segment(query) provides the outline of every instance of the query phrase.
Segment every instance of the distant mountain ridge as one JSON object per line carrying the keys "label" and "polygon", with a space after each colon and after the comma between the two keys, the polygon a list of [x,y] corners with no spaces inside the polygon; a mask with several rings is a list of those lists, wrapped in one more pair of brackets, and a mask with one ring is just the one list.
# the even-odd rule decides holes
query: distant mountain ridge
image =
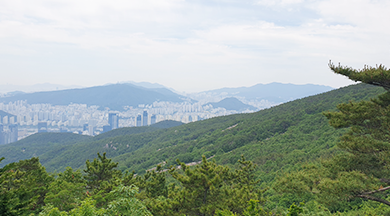
{"label": "distant mountain ridge", "polygon": [[238,111],[253,110],[253,111],[257,110],[257,108],[253,106],[242,103],[241,101],[234,97],[228,97],[230,98],[226,98],[218,102],[214,103],[209,103],[210,106],[211,104],[214,108],[219,107],[225,108],[227,110],[234,110]]}
{"label": "distant mountain ridge", "polygon": [[125,106],[137,106],[140,104],[150,104],[156,101],[182,102],[184,97],[164,88],[160,89],[160,88],[149,89],[129,84],[113,84],[111,85],[99,86],[86,88],[55,91],[39,92],[22,94],[18,94],[13,96],[0,98],[0,102],[6,102],[21,100],[27,100],[28,104],[45,103],[49,103],[55,105],[68,105],[71,103],[75,103],[91,105],[97,105],[101,109],[107,107],[113,110],[123,110]]}
{"label": "distant mountain ridge", "polygon": [[245,98],[246,100],[261,99],[279,103],[290,101],[301,98],[322,93],[332,90],[334,89],[328,86],[309,84],[302,85],[278,83],[274,82],[275,83],[263,84],[259,84],[249,87],[227,88],[223,88],[201,92],[206,94],[223,95],[226,97],[232,97],[232,96]]}
{"label": "distant mountain ridge", "polygon": [[82,88],[82,86],[73,85],[67,86],[57,84],[45,83],[40,83],[42,84],[26,85],[14,85],[10,84],[0,85],[0,93],[19,92],[29,92],[50,91],[61,90],[78,88]]}

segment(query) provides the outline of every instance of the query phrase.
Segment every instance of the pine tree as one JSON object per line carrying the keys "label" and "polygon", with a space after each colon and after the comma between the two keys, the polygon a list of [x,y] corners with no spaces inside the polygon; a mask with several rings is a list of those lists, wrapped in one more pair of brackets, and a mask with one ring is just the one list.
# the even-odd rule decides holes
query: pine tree
{"label": "pine tree", "polygon": [[302,195],[310,193],[317,197],[317,200],[327,205],[333,211],[346,209],[359,203],[361,199],[374,201],[390,207],[390,203],[387,199],[387,194],[390,188],[390,71],[383,66],[371,67],[366,66],[361,70],[357,70],[340,65],[336,66],[330,62],[329,67],[334,72],[346,76],[352,80],[385,88],[388,91],[369,101],[365,101],[344,103],[337,106],[339,111],[333,112],[325,112],[324,114],[329,120],[330,125],[337,129],[344,128],[348,130],[340,139],[338,145],[339,153],[330,159],[323,159],[320,164],[311,164],[305,166],[302,170],[284,175],[278,180],[274,186],[276,190],[283,192],[290,192]]}
{"label": "pine tree", "polygon": [[226,200],[229,193],[225,181],[230,181],[231,176],[229,168],[224,166],[218,165],[213,161],[211,162],[207,161],[205,156],[203,156],[201,164],[198,165],[193,169],[178,160],[181,170],[185,173],[181,174],[176,168],[171,169],[170,172],[174,178],[180,182],[183,188],[177,195],[175,199],[181,203],[180,212],[187,215],[200,215],[202,216],[213,215],[217,209],[227,209],[227,204]]}
{"label": "pine tree", "polygon": [[348,132],[341,137],[341,141],[338,145],[345,153],[336,157],[331,161],[325,164],[336,176],[336,170],[338,177],[335,179],[339,185],[342,178],[347,182],[356,182],[349,186],[346,194],[349,199],[360,198],[376,201],[390,206],[390,202],[385,199],[384,192],[390,189],[390,114],[390,70],[381,65],[374,67],[365,66],[362,70],[355,70],[349,67],[335,66],[330,62],[329,66],[335,73],[344,75],[352,80],[378,86],[385,88],[388,91],[369,101],[353,102],[338,105],[339,112],[330,112],[324,113],[331,125],[336,128],[349,128]]}
{"label": "pine tree", "polygon": [[122,171],[114,169],[118,167],[118,163],[116,163],[112,162],[112,159],[108,159],[105,152],[102,156],[99,152],[98,154],[98,159],[95,158],[91,163],[88,159],[86,162],[86,168],[84,171],[87,175],[84,177],[87,182],[88,187],[93,190],[100,189],[103,182],[108,182],[112,180],[115,176],[120,176]]}

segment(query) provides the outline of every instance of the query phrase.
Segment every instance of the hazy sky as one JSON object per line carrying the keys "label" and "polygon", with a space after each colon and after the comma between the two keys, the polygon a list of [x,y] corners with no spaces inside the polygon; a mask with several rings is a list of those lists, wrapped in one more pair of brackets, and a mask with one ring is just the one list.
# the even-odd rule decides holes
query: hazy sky
{"label": "hazy sky", "polygon": [[386,0],[227,0],[117,0],[110,1],[94,0],[0,0],[0,85],[5,84],[27,85],[47,82],[56,84],[89,86],[126,81],[143,81],[159,83],[177,90],[189,92],[227,87],[251,86],[260,83],[280,82],[285,83],[304,84],[309,83],[340,87],[351,83],[344,77],[332,74],[327,65],[330,60],[360,69],[365,65],[385,64],[390,67],[390,1]]}

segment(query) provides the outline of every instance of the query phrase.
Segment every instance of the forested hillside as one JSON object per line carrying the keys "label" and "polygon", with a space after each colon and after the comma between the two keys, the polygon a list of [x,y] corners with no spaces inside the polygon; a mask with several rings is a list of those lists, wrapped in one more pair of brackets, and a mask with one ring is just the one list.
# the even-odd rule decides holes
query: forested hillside
{"label": "forested hillside", "polygon": [[[80,215],[84,210],[92,213],[89,215],[105,215],[139,211],[139,215],[211,215],[230,216],[234,213],[241,215],[298,215],[305,212],[309,215],[330,215],[342,210],[344,215],[354,215],[353,211],[362,208],[358,212],[390,212],[377,204],[360,200],[336,206],[331,204],[323,206],[317,203],[318,198],[315,194],[282,192],[286,189],[298,191],[310,176],[310,167],[319,166],[318,158],[330,158],[341,153],[335,146],[346,129],[336,130],[330,126],[323,112],[328,111],[336,111],[336,105],[353,101],[366,101],[384,92],[383,89],[364,84],[359,84],[294,101],[255,113],[226,116],[175,126],[176,122],[163,122],[164,126],[135,128],[124,128],[112,131],[93,138],[84,136],[65,134],[39,134],[13,144],[2,146],[0,152],[7,157],[12,152],[27,152],[31,147],[40,154],[39,160],[46,168],[42,167],[36,158],[9,164],[0,170],[2,190],[9,192],[0,193],[4,202],[0,204],[0,209],[20,215],[34,212],[43,215]],[[306,168],[302,179],[284,182],[284,177],[293,176]],[[17,177],[25,186],[14,185],[9,190],[4,183]],[[59,172],[57,179],[46,173],[46,170]],[[69,166],[75,169],[82,168],[84,173],[72,170]],[[27,191],[39,191],[38,196]],[[3,167],[6,159],[1,159]],[[12,170],[19,170],[16,174]]]}
{"label": "forested hillside", "polygon": [[[23,139],[13,143],[4,145],[0,145],[0,155],[5,157],[1,166],[3,166],[8,163],[15,162],[21,160],[28,159],[32,157],[38,157],[44,154],[49,152],[58,151],[66,146],[70,145],[74,145],[75,143],[85,141],[93,137],[76,134],[70,133],[38,133],[27,137]],[[55,157],[55,154],[50,156]]]}
{"label": "forested hillside", "polygon": [[[234,164],[242,153],[255,161],[266,173],[277,170],[282,167],[289,167],[294,165],[294,161],[287,163],[288,159],[300,161],[299,160],[313,159],[326,152],[333,146],[341,132],[335,130],[329,126],[326,119],[321,113],[327,110],[334,110],[337,104],[351,100],[365,100],[381,93],[382,89],[363,84],[359,84],[283,104],[272,108],[249,114],[238,114],[210,119],[170,128],[157,130],[153,127],[120,129],[103,134],[92,139],[86,139],[67,145],[51,149],[45,146],[46,151],[38,155],[42,163],[48,171],[63,170],[68,166],[75,168],[83,168],[85,160],[94,158],[97,152],[107,152],[107,156],[118,162],[121,170],[135,171],[141,173],[164,161],[168,162],[166,166],[173,165],[176,159],[186,162],[200,161],[203,154],[207,157],[216,155],[216,159],[224,164]],[[0,155],[7,155],[5,149],[13,144],[0,147]],[[268,178],[272,179],[274,174],[269,174]],[[24,147],[25,152],[29,151],[29,147]]]}
{"label": "forested hillside", "polygon": [[59,153],[76,144],[77,143],[92,142],[113,137],[150,132],[165,128],[175,127],[183,124],[184,123],[168,120],[144,127],[137,127],[121,128],[104,133],[94,137],[70,133],[37,133],[11,144],[4,145],[0,145],[0,155],[7,155],[0,167],[8,163],[15,162],[33,157],[40,157],[41,161],[50,160],[55,157],[57,157]]}

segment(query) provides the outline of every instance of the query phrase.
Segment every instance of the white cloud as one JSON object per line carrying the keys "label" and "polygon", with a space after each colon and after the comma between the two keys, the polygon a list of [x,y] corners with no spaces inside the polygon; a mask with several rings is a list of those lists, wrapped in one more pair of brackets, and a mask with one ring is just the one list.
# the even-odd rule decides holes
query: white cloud
{"label": "white cloud", "polygon": [[[56,1],[40,0],[34,1],[6,0],[0,2],[0,54],[21,65],[3,62],[3,70],[11,71],[8,82],[15,80],[22,82],[34,82],[34,76],[25,73],[45,73],[40,78],[47,82],[59,76],[64,81],[67,73],[88,81],[93,85],[124,80],[147,81],[158,82],[182,90],[200,88],[213,88],[236,85],[250,85],[258,83],[273,82],[315,83],[336,86],[346,85],[346,80],[334,81],[335,76],[329,72],[326,65],[329,59],[360,68],[363,64],[389,63],[390,47],[388,40],[390,31],[383,23],[390,19],[390,3],[386,1],[357,0],[352,3],[346,0],[278,0],[272,1],[262,0],[253,5],[253,1],[210,1],[204,4],[198,1],[164,0],[127,1],[77,0]],[[46,58],[61,59],[58,63],[47,65]],[[55,71],[57,66],[62,74],[54,74],[48,71]],[[108,73],[115,75],[109,78],[99,78]],[[84,60],[72,65],[75,60],[75,56]],[[141,71],[143,72],[126,74],[125,71]],[[189,84],[179,79],[192,80]],[[291,7],[297,8],[292,12],[287,9]],[[78,80],[67,79],[72,83]],[[269,7],[278,9],[269,11]],[[29,77],[23,81],[21,77]]]}
{"label": "white cloud", "polygon": [[299,4],[305,1],[303,0],[260,0],[255,3],[259,5],[272,6],[286,6],[295,4]]}

